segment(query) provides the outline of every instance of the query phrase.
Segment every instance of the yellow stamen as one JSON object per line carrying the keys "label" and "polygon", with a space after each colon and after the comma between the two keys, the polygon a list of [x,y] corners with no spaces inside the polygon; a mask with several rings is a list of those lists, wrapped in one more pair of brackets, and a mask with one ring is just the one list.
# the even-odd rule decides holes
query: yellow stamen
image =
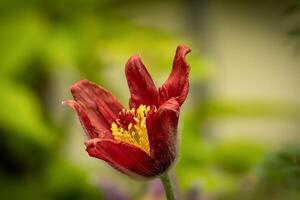
{"label": "yellow stamen", "polygon": [[124,110],[124,112],[126,112],[130,113],[134,116],[133,120],[136,122],[134,124],[130,123],[129,124],[126,130],[120,126],[119,122],[114,122],[111,124],[111,128],[112,134],[116,140],[122,141],[133,145],[141,149],[149,155],[150,155],[150,147],[149,143],[147,130],[146,125],[146,118],[147,114],[150,110],[150,106],[142,105],[140,105],[136,111],[133,107],[132,109],[128,111]]}

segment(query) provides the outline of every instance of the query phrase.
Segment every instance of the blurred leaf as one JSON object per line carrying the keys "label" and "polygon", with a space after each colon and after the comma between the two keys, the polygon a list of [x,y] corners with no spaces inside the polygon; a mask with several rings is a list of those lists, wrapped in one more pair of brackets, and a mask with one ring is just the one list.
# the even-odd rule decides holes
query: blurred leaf
{"label": "blurred leaf", "polygon": [[270,154],[266,156],[262,165],[258,170],[259,174],[258,173],[259,177],[264,184],[268,186],[275,187],[279,189],[284,189],[282,188],[291,189],[296,189],[300,187],[300,149],[298,144],[296,145],[291,145],[275,154]]}
{"label": "blurred leaf", "polygon": [[103,199],[102,197],[100,185],[92,185],[91,180],[87,175],[85,171],[76,167],[71,164],[64,161],[54,160],[48,167],[45,178],[45,183],[47,184],[47,188],[49,195],[52,199],[65,200],[89,199],[92,200]]}
{"label": "blurred leaf", "polygon": [[41,184],[40,180],[36,179],[32,180],[32,179],[28,180],[20,179],[21,178],[15,179],[6,176],[2,174],[0,174],[0,187],[1,199],[12,199],[19,200],[23,199],[38,200],[42,199],[45,200],[50,200],[50,199],[46,194],[42,184]]}
{"label": "blurred leaf", "polygon": [[44,26],[42,21],[40,21],[40,17],[33,12],[28,12],[20,14],[22,16],[17,16],[6,18],[0,22],[1,31],[0,32],[0,77],[6,77],[19,74],[27,70],[27,63],[38,50],[44,37],[45,26]]}
{"label": "blurred leaf", "polygon": [[262,147],[260,145],[250,144],[252,143],[238,142],[230,142],[226,143],[223,143],[217,146],[216,147],[214,151],[214,156],[215,162],[217,166],[230,173],[235,174],[245,173],[249,171],[254,165],[255,164],[257,164],[260,160],[264,152]]}
{"label": "blurred leaf", "polygon": [[12,135],[9,137],[16,139],[20,138],[24,138],[32,141],[44,147],[49,147],[53,144],[55,137],[51,131],[51,129],[43,120],[43,118],[40,106],[37,100],[33,94],[23,86],[12,83],[3,79],[0,82],[0,90],[2,91],[0,95],[0,126],[9,131]]}
{"label": "blurred leaf", "polygon": [[241,188],[241,194],[245,200],[253,200],[251,199],[264,200],[267,195],[269,199],[276,200],[288,199],[291,200],[298,200],[300,197],[300,193],[299,189],[300,185],[300,152],[299,143],[286,145],[283,149],[276,152],[268,153],[263,159],[260,165],[256,169],[256,176],[254,180],[255,185],[249,190],[245,190],[245,188]]}

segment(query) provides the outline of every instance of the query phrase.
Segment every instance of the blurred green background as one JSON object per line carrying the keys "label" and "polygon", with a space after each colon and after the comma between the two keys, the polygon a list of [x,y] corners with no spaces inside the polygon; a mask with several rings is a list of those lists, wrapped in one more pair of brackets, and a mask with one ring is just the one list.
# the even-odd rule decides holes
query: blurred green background
{"label": "blurred green background", "polygon": [[[120,174],[101,161],[88,157],[83,144],[86,138],[74,113],[61,105],[61,100],[70,99],[69,85],[83,78],[97,82],[111,91],[127,106],[129,96],[124,73],[124,65],[132,54],[141,54],[143,61],[152,75],[157,85],[161,84],[169,74],[177,44],[183,43],[193,49],[187,60],[191,64],[190,94],[182,110],[180,122],[180,154],[176,165],[172,170],[176,184],[177,192],[183,199],[192,188],[197,191],[199,200],[252,199],[300,200],[300,61],[299,57],[300,27],[300,1],[255,1],[187,0],[167,1],[75,0],[0,0],[0,172],[0,199],[44,199],[73,200],[90,199],[160,199],[147,193],[148,182],[136,182]],[[120,197],[108,197],[118,193]]]}

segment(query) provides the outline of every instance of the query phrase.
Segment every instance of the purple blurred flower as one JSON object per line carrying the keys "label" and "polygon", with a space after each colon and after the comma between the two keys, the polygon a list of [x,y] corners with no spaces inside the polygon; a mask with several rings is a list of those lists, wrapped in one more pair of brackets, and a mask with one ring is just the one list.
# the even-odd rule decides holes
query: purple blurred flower
{"label": "purple blurred flower", "polygon": [[128,200],[130,199],[126,192],[121,189],[118,185],[114,184],[111,182],[107,180],[101,180],[100,182],[100,186],[102,190],[105,200]]}
{"label": "purple blurred flower", "polygon": [[203,197],[202,198],[201,191],[199,188],[199,187],[194,186],[192,187],[188,190],[186,197],[186,200],[207,200],[207,198]]}

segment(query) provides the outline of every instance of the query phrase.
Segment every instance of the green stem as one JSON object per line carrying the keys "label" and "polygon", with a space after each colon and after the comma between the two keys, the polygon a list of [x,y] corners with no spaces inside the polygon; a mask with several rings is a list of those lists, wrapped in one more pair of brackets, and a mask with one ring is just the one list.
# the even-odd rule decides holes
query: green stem
{"label": "green stem", "polygon": [[172,187],[172,186],[169,175],[166,173],[165,173],[160,176],[160,177],[162,184],[163,184],[167,199],[168,200],[176,200],[174,194]]}

